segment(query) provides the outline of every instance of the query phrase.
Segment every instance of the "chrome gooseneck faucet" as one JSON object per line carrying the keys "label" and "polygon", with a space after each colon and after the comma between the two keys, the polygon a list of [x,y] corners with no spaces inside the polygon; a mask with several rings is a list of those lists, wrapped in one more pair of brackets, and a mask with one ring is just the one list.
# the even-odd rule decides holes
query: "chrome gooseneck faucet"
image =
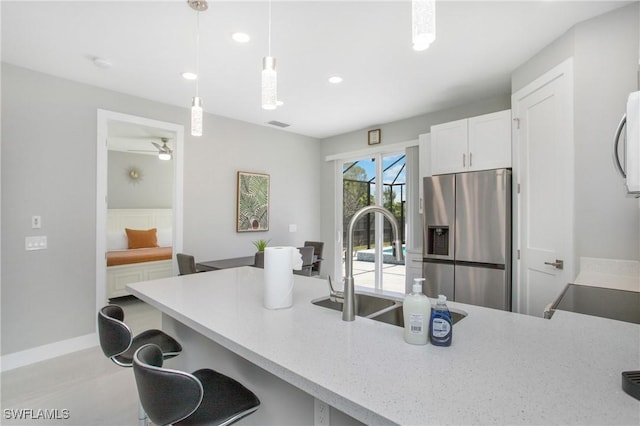
{"label": "chrome gooseneck faucet", "polygon": [[388,219],[391,224],[394,240],[393,244],[396,252],[396,259],[399,261],[403,260],[402,243],[399,239],[399,227],[396,219],[390,211],[380,206],[371,205],[363,208],[355,213],[351,219],[348,227],[345,266],[344,298],[342,317],[343,321],[353,321],[355,318],[355,296],[353,270],[353,235],[355,224],[363,215],[376,212],[381,213]]}

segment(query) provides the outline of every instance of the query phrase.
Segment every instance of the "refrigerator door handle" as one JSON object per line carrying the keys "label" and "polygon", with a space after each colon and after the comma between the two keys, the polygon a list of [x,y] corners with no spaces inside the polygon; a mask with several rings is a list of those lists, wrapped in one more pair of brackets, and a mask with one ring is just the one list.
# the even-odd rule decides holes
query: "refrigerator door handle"
{"label": "refrigerator door handle", "polygon": [[622,167],[618,152],[618,148],[622,132],[624,127],[626,123],[626,114],[624,114],[616,130],[614,141],[613,150],[613,156],[614,164],[619,172],[623,178],[626,178],[626,173],[623,167]]}

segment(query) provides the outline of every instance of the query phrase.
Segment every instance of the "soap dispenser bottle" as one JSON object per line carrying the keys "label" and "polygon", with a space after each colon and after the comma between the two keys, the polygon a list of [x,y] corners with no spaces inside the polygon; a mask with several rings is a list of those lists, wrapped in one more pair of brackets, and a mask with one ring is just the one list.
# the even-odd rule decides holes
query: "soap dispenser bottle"
{"label": "soap dispenser bottle", "polygon": [[428,297],[423,294],[422,289],[422,283],[425,278],[415,278],[411,294],[406,296],[403,303],[404,329],[404,338],[407,343],[419,345],[423,345],[427,343],[431,305]]}
{"label": "soap dispenser bottle", "polygon": [[446,303],[446,296],[442,295],[439,295],[436,305],[431,314],[429,329],[429,336],[432,344],[438,346],[450,346],[452,339],[452,324],[451,315]]}

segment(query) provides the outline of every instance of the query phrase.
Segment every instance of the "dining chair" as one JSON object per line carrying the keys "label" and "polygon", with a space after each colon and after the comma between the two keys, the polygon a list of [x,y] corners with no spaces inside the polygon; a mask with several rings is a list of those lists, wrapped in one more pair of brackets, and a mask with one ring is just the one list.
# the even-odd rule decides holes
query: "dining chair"
{"label": "dining chair", "polygon": [[312,241],[305,241],[303,246],[310,246],[314,247],[314,253],[315,259],[313,263],[312,271],[312,275],[319,275],[320,273],[321,264],[323,260],[323,254],[324,242]]}
{"label": "dining chair", "polygon": [[311,276],[312,272],[314,253],[314,249],[311,245],[306,247],[297,247],[302,257],[302,270],[293,270],[294,274],[300,275]]}
{"label": "dining chair", "polygon": [[197,270],[194,256],[182,253],[177,253],[176,256],[179,271],[179,275],[186,275],[195,273],[200,272],[204,272]]}

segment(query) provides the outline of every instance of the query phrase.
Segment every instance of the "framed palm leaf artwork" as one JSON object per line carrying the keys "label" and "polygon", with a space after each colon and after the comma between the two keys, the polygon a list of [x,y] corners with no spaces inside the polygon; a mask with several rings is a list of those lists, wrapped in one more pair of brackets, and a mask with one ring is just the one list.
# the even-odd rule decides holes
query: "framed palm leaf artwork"
{"label": "framed palm leaf artwork", "polygon": [[269,174],[264,174],[244,172],[238,172],[237,187],[237,219],[236,228],[237,232],[244,232],[269,231],[269,200],[270,178]]}

